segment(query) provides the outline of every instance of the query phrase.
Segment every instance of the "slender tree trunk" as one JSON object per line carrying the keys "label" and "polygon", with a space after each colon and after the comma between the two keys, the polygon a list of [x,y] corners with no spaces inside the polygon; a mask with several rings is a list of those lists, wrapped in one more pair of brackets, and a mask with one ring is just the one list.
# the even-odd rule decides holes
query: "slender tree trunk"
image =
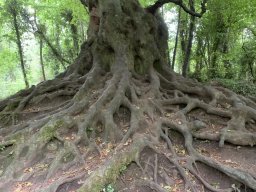
{"label": "slender tree trunk", "polygon": [[[167,44],[167,51],[166,49],[167,55],[167,61],[169,66],[171,66],[170,53],[169,48],[169,44]],[[165,6],[161,7],[161,15],[163,19],[164,17],[164,7]],[[169,36],[168,39],[169,41]]]}
{"label": "slender tree trunk", "polygon": [[63,15],[66,21],[68,22],[70,29],[73,42],[74,50],[74,55],[72,56],[77,56],[77,55],[79,51],[79,47],[78,34],[78,30],[76,25],[72,22],[73,18],[73,14],[72,10],[65,10],[63,13]]}
{"label": "slender tree trunk", "polygon": [[175,42],[174,50],[173,53],[172,64],[171,68],[172,66],[172,70],[174,70],[176,57],[177,50],[179,38],[180,23],[181,21],[181,8],[179,8],[178,15],[178,23],[176,35]]}
{"label": "slender tree trunk", "polygon": [[253,62],[249,62],[251,63],[248,63],[251,75],[253,78],[253,82],[254,80],[255,82],[256,78],[254,71],[254,66]]}
{"label": "slender tree trunk", "polygon": [[[223,19],[223,16],[220,14],[222,13],[216,13],[217,15],[216,32],[212,48],[212,55],[209,72],[209,76],[210,78],[214,78],[218,77],[218,73],[217,70],[218,64],[219,54],[225,55],[228,51],[227,40],[228,27]],[[224,61],[224,66],[227,64],[225,60]]]}
{"label": "slender tree trunk", "polygon": [[187,30],[186,32],[187,24],[187,19],[182,18],[182,14],[179,16],[181,16],[180,23],[180,36],[181,52],[181,62],[183,63],[185,58],[187,43]]}
{"label": "slender tree trunk", "polygon": [[[60,43],[60,39],[61,29],[59,24],[57,23],[55,23],[55,31],[54,35],[55,37],[55,41],[54,46],[55,44],[56,52],[58,52],[60,56],[61,54],[62,56],[62,51]],[[57,75],[59,73],[60,67],[59,65],[55,65],[54,68],[55,75]],[[61,64],[64,68],[64,69],[66,68],[63,59],[61,59],[59,60]],[[72,54],[70,51],[69,54],[70,52],[72,56]]]}
{"label": "slender tree trunk", "polygon": [[81,35],[82,41],[82,42],[86,41],[87,37],[85,30],[85,28],[86,28],[82,22],[80,22]]}
{"label": "slender tree trunk", "polygon": [[[193,34],[195,26],[195,18],[194,16],[190,16],[189,32],[188,41],[186,49],[184,61],[182,69],[182,74],[185,78],[187,75],[187,74],[190,62],[190,58],[192,47],[193,38]],[[193,0],[190,1],[191,6],[190,4],[191,9],[195,10],[194,9],[194,4]]]}
{"label": "slender tree trunk", "polygon": [[78,30],[76,25],[71,23],[70,22],[70,27],[72,35],[73,43],[75,51],[75,52],[76,57],[79,51],[79,47],[78,34]]}
{"label": "slender tree trunk", "polygon": [[197,39],[197,43],[196,54],[195,52],[196,56],[196,64],[194,76],[199,79],[200,79],[202,66],[203,66],[203,61],[202,50],[201,52],[202,48],[202,39],[199,35]]}
{"label": "slender tree trunk", "polygon": [[228,32],[226,30],[224,37],[225,35],[224,39],[225,38],[223,43],[223,47],[222,52],[224,54],[224,58],[225,56],[227,57],[223,60],[224,66],[226,70],[225,78],[232,78],[233,76],[232,72],[232,68],[230,60],[227,56],[229,52],[229,38],[226,36],[228,36]]}
{"label": "slender tree trunk", "polygon": [[59,52],[53,45],[43,32],[39,30],[38,33],[40,34],[40,38],[41,38],[45,41],[48,46],[52,51],[52,52],[56,58],[62,65],[65,70],[66,68],[66,67],[64,63],[70,64],[70,62],[64,58],[62,56]]}
{"label": "slender tree trunk", "polygon": [[217,36],[214,41],[213,45],[212,54],[213,54],[212,57],[209,67],[209,72],[208,70],[209,75],[207,75],[211,78],[213,78],[217,77],[217,70],[216,72],[217,68],[218,52],[218,50],[220,42],[220,38]]}
{"label": "slender tree trunk", "polygon": [[43,41],[40,37],[40,63],[42,71],[43,79],[45,82],[46,78],[44,66],[43,59]]}
{"label": "slender tree trunk", "polygon": [[208,44],[207,41],[208,41],[207,37],[203,37],[205,38],[202,40],[203,47],[202,45],[201,54],[203,60],[202,62],[202,66],[201,70],[205,65],[206,68],[209,64],[209,56],[207,51],[208,47],[207,48]]}
{"label": "slender tree trunk", "polygon": [[20,62],[22,70],[23,75],[26,88],[30,87],[29,86],[29,83],[27,78],[27,74],[26,74],[24,58],[22,45],[21,42],[21,37],[18,24],[17,18],[17,14],[14,9],[13,13],[12,11],[13,20],[13,24],[15,29],[16,37],[16,42],[18,49],[19,56],[20,58]]}

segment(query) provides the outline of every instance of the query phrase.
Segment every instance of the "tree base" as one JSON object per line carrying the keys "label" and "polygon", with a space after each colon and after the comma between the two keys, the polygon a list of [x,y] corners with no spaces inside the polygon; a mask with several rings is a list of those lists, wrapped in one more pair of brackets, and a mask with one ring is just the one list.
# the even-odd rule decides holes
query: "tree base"
{"label": "tree base", "polygon": [[[8,100],[9,103],[1,113],[2,117],[13,116],[7,123],[18,123],[1,128],[1,190],[13,191],[26,188],[32,191],[65,191],[65,185],[75,182],[77,191],[100,191],[108,184],[113,183],[119,178],[121,174],[132,162],[136,162],[138,167],[142,172],[142,179],[134,181],[132,187],[145,186],[157,191],[169,191],[178,185],[181,191],[187,190],[196,191],[202,186],[211,191],[232,191],[234,187],[244,186],[256,190],[256,182],[255,175],[248,170],[241,170],[232,165],[232,160],[218,161],[211,156],[212,151],[204,152],[193,146],[193,138],[209,141],[218,141],[221,147],[225,141],[240,146],[255,145],[255,103],[228,90],[219,87],[215,88],[201,85],[166,71],[161,74],[155,71],[151,73],[149,77],[139,76],[134,76],[127,70],[120,74],[112,74],[96,70],[92,70],[83,77],[84,83],[74,97],[72,96],[77,88],[70,90],[53,89],[42,94],[34,94],[50,82],[45,82],[32,89],[23,91]],[[198,169],[199,164],[203,164],[225,174],[236,182],[236,185],[231,185],[224,189],[218,189],[210,183],[203,177]],[[63,100],[54,107],[47,109],[37,108],[38,101],[57,101],[57,98],[63,98],[63,93],[68,93],[66,98],[73,98],[69,100]],[[174,142],[179,137],[173,136],[172,130],[179,132],[184,138],[180,149]],[[56,87],[71,87],[62,80],[56,79],[51,82],[61,82]],[[147,148],[152,151],[145,157],[139,155]],[[11,107],[19,98],[21,98],[13,111]],[[159,157],[168,163],[160,165]],[[177,177],[172,186],[170,181],[173,176]],[[96,77],[100,77],[97,83],[90,81]],[[27,92],[23,97],[17,95]],[[25,120],[22,114],[26,113]],[[176,180],[181,183],[175,184]],[[52,94],[57,96],[51,98]],[[164,77],[164,73],[169,75]]]}
{"label": "tree base", "polygon": [[[217,160],[210,153],[206,154],[193,145],[193,140],[198,139],[219,142],[219,147],[223,147],[226,142],[240,146],[256,146],[256,104],[253,100],[243,97],[223,88],[203,85],[190,79],[186,79],[172,72],[165,64],[167,39],[167,35],[163,21],[140,7],[137,0],[129,1],[99,1],[100,16],[92,19],[89,28],[89,40],[82,46],[80,54],[73,65],[55,79],[47,81],[20,92],[0,102],[0,191],[17,191],[28,190],[33,191],[56,192],[75,190],[82,192],[100,191],[107,185],[121,179],[120,175],[132,162],[136,162],[137,169],[141,171],[141,178],[130,184],[133,188],[145,186],[145,190],[149,188],[155,191],[174,191],[176,185],[180,184],[180,191],[235,191],[239,191],[241,186],[245,186],[247,190],[256,190],[256,176],[243,166],[239,169],[228,162]],[[234,185],[217,188],[201,174],[200,165],[204,165],[224,174],[235,181]],[[179,149],[174,142],[178,138],[173,135],[173,131],[179,132],[183,138],[183,148]],[[143,152],[148,149],[152,151],[143,156]]]}

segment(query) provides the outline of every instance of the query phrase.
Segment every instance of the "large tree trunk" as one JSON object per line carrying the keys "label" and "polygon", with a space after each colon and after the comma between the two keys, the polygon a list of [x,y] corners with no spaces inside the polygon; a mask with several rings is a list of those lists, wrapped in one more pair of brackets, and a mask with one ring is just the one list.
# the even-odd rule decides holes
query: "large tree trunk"
{"label": "large tree trunk", "polygon": [[[89,1],[89,5],[90,17],[90,22],[88,32],[88,40],[81,47],[81,51],[75,62],[63,73],[53,80],[47,81],[29,89],[22,91],[0,103],[0,108],[2,117],[0,133],[2,139],[1,148],[7,156],[11,154],[11,159],[0,156],[1,169],[0,186],[7,191],[12,191],[15,182],[25,181],[29,183],[35,180],[43,180],[43,185],[32,185],[34,191],[45,192],[66,191],[71,187],[79,192],[97,192],[102,190],[106,185],[115,182],[123,168],[134,162],[143,170],[139,179],[133,182],[129,187],[140,186],[147,186],[156,191],[164,191],[172,174],[169,169],[173,167],[179,174],[179,178],[184,180],[181,185],[182,191],[200,191],[203,187],[213,191],[226,191],[231,189],[216,189],[200,176],[195,167],[200,162],[225,174],[252,189],[256,189],[256,179],[251,173],[227,166],[213,159],[198,152],[193,146],[193,137],[203,139],[219,141],[221,147],[225,141],[239,145],[256,145],[254,132],[246,131],[246,123],[254,125],[256,120],[256,102],[237,95],[229,90],[205,86],[184,78],[170,71],[167,60],[167,43],[168,35],[166,26],[161,17],[150,9],[143,9],[137,0],[100,0],[98,1]],[[179,131],[184,137],[185,141],[186,156],[179,156],[171,139],[171,130]],[[206,114],[221,117],[225,119],[226,126],[217,131],[209,131],[213,125],[209,123]],[[166,173],[163,186],[158,180],[162,175],[160,162],[158,156],[167,163],[169,167],[162,170]],[[145,148],[150,148],[153,152],[146,156],[146,163],[142,163],[140,155]],[[46,103],[48,108],[34,112],[32,108],[38,104]],[[24,120],[23,112],[30,112],[31,120]],[[195,119],[192,115],[195,109],[202,109]],[[43,166],[43,171],[37,174],[38,164]],[[194,177],[187,175],[188,170]],[[3,119],[8,126],[3,125]],[[10,125],[12,118],[12,123],[19,125]],[[196,185],[196,180],[201,186]],[[153,179],[142,179],[148,177]]]}

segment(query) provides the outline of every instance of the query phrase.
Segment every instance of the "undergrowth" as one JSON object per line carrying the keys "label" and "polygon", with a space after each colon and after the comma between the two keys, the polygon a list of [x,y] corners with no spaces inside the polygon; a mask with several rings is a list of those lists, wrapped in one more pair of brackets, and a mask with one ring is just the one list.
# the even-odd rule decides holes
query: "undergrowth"
{"label": "undergrowth", "polygon": [[246,81],[238,80],[226,79],[222,79],[218,78],[218,79],[213,80],[219,82],[217,83],[224,87],[230,89],[238,94],[240,94],[246,96],[256,96],[256,85],[254,83]]}

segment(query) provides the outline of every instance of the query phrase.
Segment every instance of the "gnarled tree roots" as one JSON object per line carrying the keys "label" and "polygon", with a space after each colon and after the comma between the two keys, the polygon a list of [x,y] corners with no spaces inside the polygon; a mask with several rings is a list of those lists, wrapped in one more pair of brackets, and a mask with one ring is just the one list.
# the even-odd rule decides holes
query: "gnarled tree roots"
{"label": "gnarled tree roots", "polygon": [[[18,188],[26,188],[32,191],[64,191],[67,183],[77,183],[71,186],[80,192],[85,191],[101,191],[105,185],[116,181],[122,171],[123,167],[135,162],[146,178],[133,182],[134,186],[146,186],[156,191],[168,191],[174,184],[167,181],[171,173],[168,168],[158,166],[158,156],[162,156],[177,172],[182,181],[182,191],[202,191],[198,188],[199,184],[210,191],[234,191],[234,185],[224,189],[215,187],[204,178],[197,169],[197,164],[202,163],[223,173],[250,189],[256,190],[256,176],[249,172],[228,166],[208,156],[201,153],[193,147],[193,138],[205,140],[219,141],[220,148],[226,142],[241,146],[249,145],[254,146],[256,142],[255,132],[256,128],[256,104],[252,101],[223,88],[204,86],[175,74],[167,71],[157,71],[152,68],[148,76],[143,76],[132,74],[124,67],[120,67],[116,72],[105,72],[95,65],[86,75],[79,78],[71,77],[63,79],[63,77],[40,84],[30,89],[19,93],[1,103],[1,117],[14,116],[12,120],[1,121],[0,135],[1,139],[0,148],[0,191],[13,191]],[[184,139],[185,152],[182,156],[175,149],[172,139],[171,130],[175,130],[183,135]],[[52,101],[63,95],[70,96],[58,104],[51,103],[51,107],[44,109],[33,110],[39,102]],[[149,162],[141,162],[140,154],[146,148],[150,148],[154,153],[148,155]],[[24,119],[23,113],[30,115],[28,119]],[[149,166],[153,169],[152,174],[148,174]],[[10,125],[5,127],[3,122]],[[160,184],[159,178],[163,179]]]}
{"label": "gnarled tree roots", "polygon": [[[5,192],[19,190],[53,192],[70,191],[89,192],[102,190],[105,186],[122,178],[121,173],[134,161],[140,171],[141,178],[134,179],[131,185],[120,189],[120,191],[134,191],[140,187],[145,187],[155,191],[178,191],[177,184],[180,191],[229,191],[240,190],[239,185],[248,189],[256,190],[256,175],[245,168],[240,169],[234,166],[229,166],[208,154],[201,153],[195,145],[195,139],[208,140],[219,143],[219,148],[224,146],[225,142],[241,146],[256,146],[256,101],[238,95],[224,88],[207,86],[201,84],[190,79],[186,79],[170,71],[167,65],[167,44],[168,34],[166,26],[160,16],[140,7],[138,0],[92,1],[89,10],[91,15],[88,33],[88,41],[82,45],[80,54],[74,63],[63,73],[53,80],[43,82],[38,85],[22,91],[0,102],[0,190]],[[223,173],[234,180],[238,184],[218,188],[205,178],[200,171],[199,165],[203,165]],[[173,131],[179,132],[184,138],[184,149],[177,150],[174,138]],[[151,153],[143,153],[149,149]]]}

